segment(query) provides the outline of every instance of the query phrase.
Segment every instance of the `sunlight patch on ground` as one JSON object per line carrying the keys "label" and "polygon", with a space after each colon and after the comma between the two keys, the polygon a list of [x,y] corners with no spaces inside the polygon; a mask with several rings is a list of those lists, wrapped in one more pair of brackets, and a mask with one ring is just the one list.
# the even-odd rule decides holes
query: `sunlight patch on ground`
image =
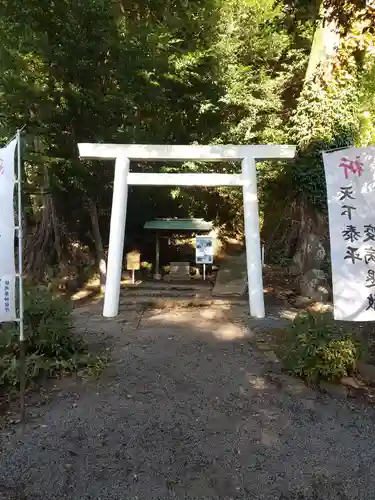
{"label": "sunlight patch on ground", "polygon": [[226,341],[245,338],[244,337],[246,336],[244,329],[238,326],[231,323],[226,323],[228,324],[223,325],[218,328],[218,330],[212,332],[215,337],[216,338],[220,340],[225,340]]}
{"label": "sunlight patch on ground", "polygon": [[256,375],[248,374],[248,380],[251,386],[254,388],[258,390],[263,390],[267,388],[268,386],[267,382],[266,381],[263,377]]}
{"label": "sunlight patch on ground", "polygon": [[72,296],[72,300],[75,301],[83,299],[91,295],[91,291],[86,289],[84,289],[79,291],[73,295]]}
{"label": "sunlight patch on ground", "polygon": [[87,288],[85,288],[80,290],[71,296],[71,299],[73,302],[82,301],[85,299],[91,298],[93,301],[97,301],[103,298],[104,296],[105,295],[101,293],[99,289]]}
{"label": "sunlight patch on ground", "polygon": [[201,317],[208,320],[218,320],[225,317],[224,311],[208,308],[200,311],[200,317]]}
{"label": "sunlight patch on ground", "polygon": [[242,324],[235,324],[226,316],[225,311],[214,309],[206,309],[199,311],[195,311],[191,309],[185,310],[178,309],[153,315],[147,318],[148,324],[158,324],[158,326],[173,325],[177,325],[185,327],[188,326],[195,330],[208,332],[217,339],[223,341],[229,341],[248,337],[248,331]]}

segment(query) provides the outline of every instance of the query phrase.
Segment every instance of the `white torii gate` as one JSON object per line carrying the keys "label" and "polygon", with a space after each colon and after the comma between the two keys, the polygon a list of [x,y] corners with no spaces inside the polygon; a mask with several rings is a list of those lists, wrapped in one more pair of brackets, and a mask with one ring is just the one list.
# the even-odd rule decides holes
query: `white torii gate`
{"label": "white torii gate", "polygon": [[[208,146],[196,145],[141,145],[129,144],[125,145],[81,143],[78,145],[80,158],[115,160],[115,169],[108,256],[107,271],[103,313],[104,317],[115,317],[118,313],[126,218],[128,189],[128,185],[219,186],[241,186],[243,190],[244,216],[249,299],[250,314],[254,317],[261,318],[265,317],[258,204],[256,170],[255,160],[294,158],[296,146],[282,145],[217,145]],[[242,161],[242,174],[201,173],[140,173],[130,172],[130,161],[177,161],[175,160],[224,161]]]}

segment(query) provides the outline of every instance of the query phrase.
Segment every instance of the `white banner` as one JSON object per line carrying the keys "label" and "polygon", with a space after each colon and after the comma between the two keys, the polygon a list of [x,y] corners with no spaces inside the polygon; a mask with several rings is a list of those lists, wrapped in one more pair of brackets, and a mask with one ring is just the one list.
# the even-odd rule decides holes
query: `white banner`
{"label": "white banner", "polygon": [[361,148],[355,148],[323,153],[327,190],[331,256],[334,306],[334,318],[338,320],[357,321],[375,321],[375,147]]}
{"label": "white banner", "polygon": [[201,264],[213,264],[213,238],[208,236],[196,236],[196,263]]}
{"label": "white banner", "polygon": [[13,140],[10,144],[0,150],[0,322],[12,321],[16,319],[15,280],[16,273],[15,266],[15,252],[14,243],[15,231],[14,208],[14,201],[15,165],[14,158],[17,141]]}

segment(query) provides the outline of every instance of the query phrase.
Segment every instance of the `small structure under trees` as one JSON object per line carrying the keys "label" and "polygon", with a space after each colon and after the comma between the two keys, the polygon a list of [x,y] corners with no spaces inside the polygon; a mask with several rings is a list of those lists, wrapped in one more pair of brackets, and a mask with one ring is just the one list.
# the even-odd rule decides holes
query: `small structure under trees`
{"label": "small structure under trees", "polygon": [[185,219],[173,218],[175,219],[156,219],[148,221],[144,224],[144,228],[146,229],[155,231],[155,241],[156,245],[155,252],[155,256],[154,279],[161,279],[160,270],[160,238],[162,232],[167,233],[169,232],[180,233],[186,232],[198,234],[204,232],[210,232],[213,228],[213,224],[202,219],[193,218]]}

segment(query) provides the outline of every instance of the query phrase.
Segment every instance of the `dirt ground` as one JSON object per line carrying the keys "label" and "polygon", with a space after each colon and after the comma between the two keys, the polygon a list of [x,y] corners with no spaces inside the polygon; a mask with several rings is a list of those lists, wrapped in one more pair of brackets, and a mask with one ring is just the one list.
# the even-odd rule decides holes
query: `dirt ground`
{"label": "dirt ground", "polygon": [[[56,385],[54,395],[41,407],[29,405],[29,422],[23,433],[17,425],[9,426],[0,433],[0,500],[15,500],[234,499],[373,499],[375,488],[375,410],[370,406],[354,401],[326,396],[306,387],[296,379],[284,375],[275,360],[253,346],[259,328],[279,325],[292,319],[296,311],[278,307],[263,321],[249,320],[246,305],[147,310],[124,303],[119,318],[107,321],[101,317],[99,306],[88,306],[75,311],[77,329],[85,334],[91,342],[110,347],[113,359],[97,382],[72,379]],[[316,482],[322,485],[320,496],[309,496],[308,490]],[[296,496],[301,487],[306,496]]]}

